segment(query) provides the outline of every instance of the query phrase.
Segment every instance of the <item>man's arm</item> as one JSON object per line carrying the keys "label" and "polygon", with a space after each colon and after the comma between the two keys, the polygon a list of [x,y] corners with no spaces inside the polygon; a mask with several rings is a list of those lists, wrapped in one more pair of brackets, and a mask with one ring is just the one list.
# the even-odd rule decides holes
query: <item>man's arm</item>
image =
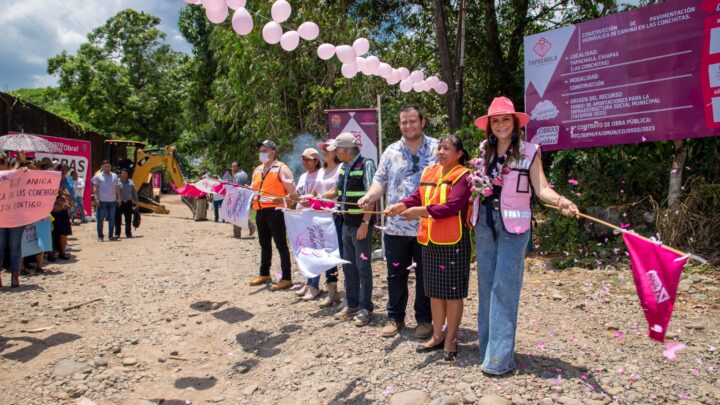
{"label": "man's arm", "polygon": [[358,202],[363,209],[370,209],[385,193],[388,180],[388,173],[389,159],[385,152],[381,157],[379,165],[376,172],[373,163],[373,175],[368,178],[372,180],[372,184],[366,189],[368,190],[365,196],[361,198]]}
{"label": "man's arm", "polygon": [[297,200],[297,193],[295,188],[293,175],[288,166],[285,165],[280,168],[280,179],[288,195],[288,198],[292,200]]}

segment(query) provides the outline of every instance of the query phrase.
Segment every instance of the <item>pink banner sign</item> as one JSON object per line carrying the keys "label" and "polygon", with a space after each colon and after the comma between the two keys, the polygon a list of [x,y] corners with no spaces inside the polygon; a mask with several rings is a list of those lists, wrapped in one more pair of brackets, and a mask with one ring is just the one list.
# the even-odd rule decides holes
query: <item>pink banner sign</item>
{"label": "pink banner sign", "polygon": [[352,133],[361,144],[361,155],[366,158],[372,159],[376,164],[378,161],[378,135],[377,110],[373,108],[366,108],[362,109],[341,109],[327,110],[328,120],[329,137],[335,139],[340,133],[347,132]]}
{"label": "pink banner sign", "polygon": [[28,225],[47,217],[52,210],[58,193],[61,174],[55,171],[25,170],[11,170],[9,171],[0,171],[0,228],[11,228]]}
{"label": "pink banner sign", "polygon": [[36,152],[34,155],[37,160],[45,158],[55,159],[68,165],[71,173],[75,170],[79,177],[85,180],[85,187],[82,191],[82,200],[86,215],[92,215],[92,210],[91,197],[92,191],[91,182],[92,178],[91,157],[91,142],[87,141],[42,135],[33,134],[56,144],[62,151],[61,153],[54,153]]}
{"label": "pink banner sign", "polygon": [[526,37],[524,41],[525,73],[525,110],[532,118],[527,128],[527,139],[542,145],[544,150],[552,150],[713,136],[720,136],[720,0],[670,0],[664,2]]}

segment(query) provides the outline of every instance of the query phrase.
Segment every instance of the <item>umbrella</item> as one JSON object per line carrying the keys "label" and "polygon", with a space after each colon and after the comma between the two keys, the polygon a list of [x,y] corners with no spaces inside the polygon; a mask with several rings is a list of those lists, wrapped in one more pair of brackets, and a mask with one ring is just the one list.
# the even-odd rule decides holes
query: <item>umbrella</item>
{"label": "umbrella", "polygon": [[24,134],[13,134],[2,136],[0,136],[0,150],[18,151],[23,150],[29,152],[62,153],[62,148],[47,140],[38,136],[22,133]]}

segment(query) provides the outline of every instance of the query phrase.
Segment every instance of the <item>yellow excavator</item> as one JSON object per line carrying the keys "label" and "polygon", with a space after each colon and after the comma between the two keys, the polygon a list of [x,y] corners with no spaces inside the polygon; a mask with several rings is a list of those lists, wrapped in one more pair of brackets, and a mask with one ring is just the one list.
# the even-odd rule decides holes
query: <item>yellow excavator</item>
{"label": "yellow excavator", "polygon": [[[161,214],[169,214],[165,206],[160,204],[160,192],[154,192],[152,182],[152,174],[164,169],[177,188],[183,187],[186,183],[186,173],[175,147],[169,144],[163,148],[145,149],[145,144],[141,142],[120,140],[106,140],[104,159],[110,161],[115,170],[127,169],[137,189],[139,200],[139,206],[143,211]],[[195,214],[195,200],[182,196],[182,200]]]}

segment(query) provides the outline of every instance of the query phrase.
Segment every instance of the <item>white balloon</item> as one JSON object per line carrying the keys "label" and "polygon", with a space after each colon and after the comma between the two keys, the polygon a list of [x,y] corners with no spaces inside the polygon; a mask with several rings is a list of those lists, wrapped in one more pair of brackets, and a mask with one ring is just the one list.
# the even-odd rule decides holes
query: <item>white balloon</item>
{"label": "white balloon", "polygon": [[355,40],[352,46],[355,50],[358,56],[361,56],[365,54],[369,51],[370,47],[370,45],[369,41],[365,38],[362,38],[362,37]]}
{"label": "white balloon", "polygon": [[414,91],[419,93],[425,91],[425,81],[421,80],[422,81],[415,82],[413,85],[413,89]]}
{"label": "white balloon", "polygon": [[227,8],[227,4],[226,6],[225,0],[202,0],[202,3],[206,10],[209,10],[218,11],[223,8]]}
{"label": "white balloon", "polygon": [[275,44],[279,43],[283,34],[282,27],[277,23],[273,21],[269,21],[263,28],[262,33],[263,38],[267,43],[271,44]]}
{"label": "white balloon", "polygon": [[285,0],[278,0],[273,3],[271,10],[271,14],[272,18],[275,22],[280,23],[284,22],[290,17],[292,10],[291,5]]}
{"label": "white balloon", "polygon": [[326,43],[325,43],[321,45],[320,45],[317,50],[318,57],[323,60],[328,60],[332,58],[334,56],[336,49],[334,45]]}
{"label": "white balloon", "polygon": [[405,93],[406,93],[410,92],[413,88],[413,84],[411,80],[407,79],[400,81],[400,90]]}
{"label": "white balloon", "polygon": [[286,51],[292,51],[296,49],[299,44],[300,37],[297,31],[288,31],[282,35],[280,42],[281,47]]}
{"label": "white balloon", "polygon": [[356,63],[352,63],[350,64],[343,64],[341,68],[341,72],[343,76],[349,79],[350,79],[356,76],[358,69],[358,67]]}
{"label": "white balloon", "polygon": [[246,0],[226,0],[226,3],[228,7],[234,10],[236,10],[241,7],[245,7],[246,3]]}
{"label": "white balloon", "polygon": [[379,64],[378,71],[378,75],[386,79],[392,74],[392,67],[388,64],[383,62]]}
{"label": "white balloon", "polygon": [[347,45],[341,45],[336,47],[336,53],[337,57],[342,63],[349,64],[355,63],[357,56],[355,50],[351,46]]}
{"label": "white balloon", "polygon": [[222,8],[216,10],[212,9],[207,9],[205,10],[207,18],[214,24],[220,24],[224,22],[227,18],[229,14],[228,9],[224,2]]}
{"label": "white balloon", "polygon": [[378,57],[374,56],[370,56],[366,58],[366,69],[369,73],[373,75],[378,73],[378,69],[380,64],[380,61]]}
{"label": "white balloon", "polygon": [[297,30],[301,38],[307,41],[315,40],[319,35],[319,28],[317,24],[313,22],[307,21],[300,25]]}
{"label": "white balloon", "polygon": [[411,73],[409,77],[414,82],[412,83],[416,83],[423,80],[424,78],[424,73],[421,71],[416,70]]}
{"label": "white balloon", "polygon": [[397,69],[400,74],[400,76],[401,80],[405,80],[409,78],[410,74],[410,70],[404,67],[401,67]]}
{"label": "white balloon", "polygon": [[435,92],[441,95],[446,94],[448,90],[448,85],[444,81],[440,81],[434,88]]}
{"label": "white balloon", "polygon": [[253,20],[249,12],[243,7],[238,7],[233,15],[232,20],[232,26],[235,32],[236,32],[240,35],[248,35],[252,30],[254,26]]}

